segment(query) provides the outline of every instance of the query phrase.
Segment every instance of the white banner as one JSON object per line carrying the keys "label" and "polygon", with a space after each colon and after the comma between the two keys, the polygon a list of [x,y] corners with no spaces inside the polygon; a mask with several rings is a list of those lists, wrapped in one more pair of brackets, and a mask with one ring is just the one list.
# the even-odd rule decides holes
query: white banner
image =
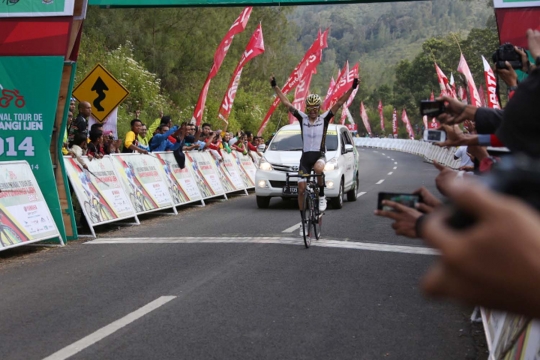
{"label": "white banner", "polygon": [[239,168],[233,155],[225,152],[223,155],[223,160],[222,167],[224,167],[226,171],[226,175],[229,180],[233,184],[235,191],[242,190],[246,189],[246,185],[243,179],[242,180],[243,171]]}
{"label": "white banner", "polygon": [[196,183],[195,179],[189,171],[187,166],[182,169],[180,169],[172,152],[165,152],[161,153],[157,153],[165,172],[174,204],[178,205],[202,200],[202,196]]}
{"label": "white banner", "polygon": [[244,155],[237,152],[233,152],[235,157],[238,165],[245,175],[244,179],[246,183],[246,188],[253,188],[255,185],[255,178],[256,168],[251,157],[248,155]]}
{"label": "white banner", "polygon": [[174,206],[164,177],[160,174],[163,170],[162,166],[159,160],[156,156],[136,154],[116,154],[111,157],[115,163],[115,167],[129,195],[136,212],[141,213],[153,211]]}
{"label": "white banner", "polygon": [[58,230],[31,169],[27,161],[14,161],[12,162],[0,162],[0,251],[10,248],[38,241],[60,237]]}
{"label": "white banner", "polygon": [[192,152],[186,152],[186,167],[187,165],[187,159],[189,162],[197,179],[197,184],[204,198],[219,196],[221,196],[225,194],[217,169],[214,164],[214,160],[209,152],[190,151]]}
{"label": "white banner", "polygon": [[88,162],[88,167],[89,171],[83,170],[75,158],[65,156],[64,162],[68,176],[75,192],[84,214],[90,226],[93,226],[136,216],[135,210],[129,199],[129,198],[116,174],[112,160],[107,156],[102,159],[95,159]]}
{"label": "white banner", "polygon": [[494,0],[494,7],[497,8],[510,8],[531,7],[539,7],[540,5],[540,1],[536,0]]}

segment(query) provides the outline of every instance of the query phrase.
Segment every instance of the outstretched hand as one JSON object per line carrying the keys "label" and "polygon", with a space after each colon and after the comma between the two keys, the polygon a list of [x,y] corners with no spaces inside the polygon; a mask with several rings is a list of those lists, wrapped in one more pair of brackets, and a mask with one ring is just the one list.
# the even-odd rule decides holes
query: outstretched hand
{"label": "outstretched hand", "polygon": [[270,79],[272,89],[273,88],[277,86],[276,80],[274,76],[273,75]]}
{"label": "outstretched hand", "polygon": [[359,80],[358,78],[354,78],[352,86],[353,89],[356,89],[357,88],[359,84]]}

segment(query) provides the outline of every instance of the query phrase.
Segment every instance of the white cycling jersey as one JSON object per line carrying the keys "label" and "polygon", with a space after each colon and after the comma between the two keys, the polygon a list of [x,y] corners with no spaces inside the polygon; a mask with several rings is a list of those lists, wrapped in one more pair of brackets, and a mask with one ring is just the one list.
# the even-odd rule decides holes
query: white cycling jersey
{"label": "white cycling jersey", "polygon": [[308,115],[298,110],[296,110],[293,114],[299,121],[301,125],[301,131],[303,142],[303,152],[325,152],[326,149],[325,144],[327,128],[331,120],[335,115],[329,110],[318,116],[315,122],[311,123]]}

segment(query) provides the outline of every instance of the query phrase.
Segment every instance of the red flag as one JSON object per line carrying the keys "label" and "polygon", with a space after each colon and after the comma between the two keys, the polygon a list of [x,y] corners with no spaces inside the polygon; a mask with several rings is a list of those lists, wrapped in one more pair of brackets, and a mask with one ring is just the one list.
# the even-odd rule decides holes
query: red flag
{"label": "red flag", "polygon": [[496,91],[497,83],[493,71],[490,66],[486,59],[482,56],[486,86],[487,86],[487,106],[491,108],[497,109],[501,109],[497,96]]}
{"label": "red flag", "polygon": [[248,62],[255,57],[261,54],[265,51],[264,46],[264,42],[261,24],[259,24],[256,29],[247,45],[243,54],[231,78],[228,89],[223,98],[218,115],[222,120],[228,124],[228,120],[239,84],[243,67]]}
{"label": "red flag", "polygon": [[410,139],[414,139],[414,133],[413,129],[409,120],[405,109],[403,109],[402,114],[402,121],[405,125],[408,132],[409,136]]}
{"label": "red flag", "polygon": [[[289,77],[287,81],[281,90],[285,95],[293,88],[297,86],[305,74],[312,73],[319,63],[321,58],[318,53],[328,46],[327,42],[328,32],[328,28],[324,33],[320,34],[308,50],[299,64],[295,68]],[[272,114],[280,103],[280,99],[276,96],[269,110],[265,116],[258,131],[257,135],[261,136]]]}
{"label": "red flag", "polygon": [[231,45],[233,39],[235,35],[241,32],[245,29],[253,7],[246,7],[232,25],[218,47],[214,55],[214,62],[200,93],[198,101],[193,113],[192,122],[195,121],[198,127],[201,123],[207,95],[211,79],[217,74],[222,63]]}
{"label": "red flag", "polygon": [[449,84],[451,89],[452,95],[452,97],[457,98],[456,87],[455,88],[455,83],[453,75],[453,73],[451,73],[450,81]]}
{"label": "red flag", "polygon": [[458,93],[458,99],[462,101],[465,104],[467,104],[467,94],[466,89],[462,88],[464,87],[459,86]]}
{"label": "red flag", "polygon": [[[334,77],[332,77],[330,83],[329,88],[328,88],[326,96],[324,100],[323,104],[327,103],[327,102],[333,91],[335,86],[336,82],[334,79]],[[324,105],[323,106],[324,108]]]}
{"label": "red flag", "polygon": [[332,94],[327,108],[325,109],[330,109],[339,99],[342,95],[348,91],[352,85],[354,78],[358,78],[359,69],[359,65],[357,62],[352,69],[345,73],[341,78],[336,84],[335,89]]}
{"label": "red flag", "polygon": [[379,101],[378,109],[379,113],[380,121],[381,130],[384,131],[385,129],[384,124],[383,107],[382,100]]}
{"label": "red flag", "polygon": [[360,115],[362,119],[364,125],[371,138],[372,134],[372,133],[368,117],[367,113],[364,106],[363,102],[361,102],[360,111]]}
{"label": "red flag", "polygon": [[461,55],[459,64],[457,70],[461,72],[466,78],[469,91],[471,98],[471,105],[476,107],[480,107],[481,103],[477,89],[473,78],[467,63],[462,53]]}
{"label": "red flag", "polygon": [[[310,83],[312,78],[313,73],[311,73],[306,76],[303,79],[298,85],[295,90],[295,98],[292,104],[295,108],[303,112],[304,112],[306,104],[305,105],[305,100],[309,94]],[[289,123],[291,124],[298,120],[293,116],[293,114],[289,112]]]}
{"label": "red flag", "polygon": [[324,102],[323,103],[322,108],[324,109],[328,109],[331,107],[330,104],[331,100],[334,98],[333,95],[335,92],[339,84],[349,71],[349,66],[348,61],[347,61],[343,68],[339,73],[337,80],[332,88],[331,92],[327,93],[327,95]]}
{"label": "red flag", "polygon": [[441,95],[446,95],[451,96],[451,88],[449,84],[448,78],[446,76],[436,63],[435,62],[435,67],[441,92]]}
{"label": "red flag", "polygon": [[484,94],[483,86],[479,84],[478,91],[481,104],[482,107],[485,107],[486,105],[485,92]]}
{"label": "red flag", "polygon": [[392,118],[392,127],[394,139],[398,137],[398,129],[397,116],[397,112],[395,108],[394,107]]}
{"label": "red flag", "polygon": [[356,94],[359,89],[359,85],[356,89],[354,89],[346,103],[343,106],[343,108],[341,118],[341,123],[343,126],[345,122],[345,118],[348,118],[350,123],[354,123],[354,122],[351,115],[349,110],[348,109],[352,103]]}

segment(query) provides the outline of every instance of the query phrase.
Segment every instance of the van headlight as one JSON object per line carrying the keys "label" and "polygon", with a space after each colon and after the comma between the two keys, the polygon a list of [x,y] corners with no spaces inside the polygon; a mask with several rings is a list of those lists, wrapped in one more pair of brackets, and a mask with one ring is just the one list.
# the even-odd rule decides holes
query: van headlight
{"label": "van headlight", "polygon": [[339,168],[337,159],[335,158],[332,159],[326,163],[324,168],[324,172],[328,172],[331,171],[336,170]]}
{"label": "van headlight", "polygon": [[272,165],[263,158],[262,158],[259,165],[259,169],[263,171],[272,171],[273,169]]}

